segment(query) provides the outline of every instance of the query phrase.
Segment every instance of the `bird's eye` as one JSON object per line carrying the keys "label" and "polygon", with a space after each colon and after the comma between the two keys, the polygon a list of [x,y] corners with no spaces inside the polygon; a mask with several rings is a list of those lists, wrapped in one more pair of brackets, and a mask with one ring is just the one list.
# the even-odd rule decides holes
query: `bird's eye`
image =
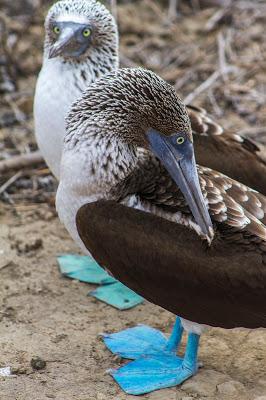
{"label": "bird's eye", "polygon": [[53,28],[53,32],[58,35],[60,33],[60,29],[59,26],[55,25]]}
{"label": "bird's eye", "polygon": [[82,36],[86,38],[89,37],[91,34],[91,30],[87,28],[85,28],[82,33],[84,35]]}
{"label": "bird's eye", "polygon": [[176,143],[179,145],[183,144],[185,140],[185,138],[181,136],[177,138]]}

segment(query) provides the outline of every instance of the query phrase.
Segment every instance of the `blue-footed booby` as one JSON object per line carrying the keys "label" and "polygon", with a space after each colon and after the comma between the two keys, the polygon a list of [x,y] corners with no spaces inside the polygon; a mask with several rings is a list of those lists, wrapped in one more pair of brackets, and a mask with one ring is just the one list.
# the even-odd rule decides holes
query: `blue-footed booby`
{"label": "blue-footed booby", "polygon": [[[37,142],[43,156],[50,169],[58,180],[60,177],[60,163],[65,131],[65,116],[73,101],[77,99],[85,88],[102,75],[118,67],[118,32],[116,23],[113,17],[104,5],[95,0],[64,0],[56,3],[51,7],[45,21],[45,35],[43,65],[37,81],[34,103],[34,109],[35,129]],[[69,254],[58,257],[61,272],[69,276],[86,282],[105,285],[90,293],[90,294],[118,308],[129,308],[140,303],[142,299],[107,275],[92,258]]]}
{"label": "blue-footed booby", "polygon": [[[72,106],[67,118],[67,130],[61,164],[60,181],[56,199],[56,204],[59,216],[73,238],[81,247],[89,249],[104,267],[134,290],[155,303],[183,317],[177,319],[170,341],[164,341],[157,332],[142,327],[105,337],[105,341],[110,350],[134,361],[113,374],[116,380],[127,393],[140,394],[163,387],[179,384],[196,373],[199,339],[205,324],[231,327],[232,317],[222,313],[220,320],[213,310],[210,315],[190,310],[197,309],[197,295],[199,304],[206,302],[206,294],[202,301],[203,292],[196,287],[192,304],[190,298],[195,281],[186,278],[192,274],[178,275],[179,260],[187,259],[187,268],[195,272],[197,267],[197,254],[188,245],[174,247],[174,236],[171,242],[173,247],[167,246],[166,235],[162,234],[160,247],[158,241],[144,240],[140,219],[136,215],[137,226],[132,230],[121,208],[121,219],[125,225],[121,235],[126,237],[120,255],[118,245],[110,242],[98,241],[99,236],[89,236],[94,229],[86,213],[89,203],[105,200],[141,210],[156,215],[147,219],[144,213],[145,227],[151,229],[151,238],[160,238],[160,228],[153,232],[156,223],[160,227],[161,220],[169,220],[174,227],[191,228],[188,233],[194,236],[193,230],[203,239],[208,252],[205,258],[211,265],[213,237],[230,244],[239,252],[235,256],[242,256],[244,249],[255,264],[249,270],[250,277],[261,298],[261,289],[265,291],[265,276],[263,269],[266,235],[265,219],[266,197],[215,170],[195,165],[191,124],[186,108],[171,86],[153,73],[140,69],[122,69],[106,75],[91,85]],[[262,326],[265,322],[265,316],[259,307],[257,315],[243,317],[243,305],[240,299],[241,318],[236,318],[235,326]],[[175,353],[184,329],[188,331],[187,349],[183,359],[178,358]],[[103,237],[112,237],[112,216],[101,227]],[[217,274],[212,276],[214,297],[220,270],[228,266],[228,262],[219,264]],[[242,284],[234,269],[233,276],[237,285]],[[202,262],[200,271],[204,277],[204,268]],[[117,258],[121,255],[121,259],[115,266]],[[245,281],[241,290],[247,289]],[[212,281],[206,285],[212,289]],[[140,236],[136,234],[139,226]],[[199,281],[202,275],[196,275]],[[179,291],[180,284],[184,290]]]}

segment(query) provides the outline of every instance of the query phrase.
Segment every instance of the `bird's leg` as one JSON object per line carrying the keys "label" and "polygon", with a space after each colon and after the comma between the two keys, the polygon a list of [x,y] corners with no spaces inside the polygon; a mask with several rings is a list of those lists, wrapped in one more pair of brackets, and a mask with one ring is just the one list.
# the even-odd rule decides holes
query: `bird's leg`
{"label": "bird's leg", "polygon": [[198,335],[194,333],[189,333],[188,335],[188,339],[185,354],[183,361],[182,367],[190,372],[191,375],[188,376],[188,377],[194,374],[195,374],[198,368],[198,364],[197,360],[199,343],[200,335]]}
{"label": "bird's leg", "polygon": [[171,335],[166,345],[166,351],[175,352],[176,352],[181,341],[183,332],[183,327],[182,327],[180,318],[177,315],[176,319]]}
{"label": "bird's leg", "polygon": [[[129,394],[139,395],[151,392],[160,389],[179,385],[189,378],[196,374],[198,368],[197,357],[200,336],[194,333],[189,333],[185,354],[183,358],[179,357],[174,353],[158,351],[151,354],[147,354],[127,364],[115,371],[111,372],[112,376],[124,391]],[[169,342],[176,345],[178,336],[180,339],[183,331],[179,327],[178,317],[173,334],[173,339]]]}

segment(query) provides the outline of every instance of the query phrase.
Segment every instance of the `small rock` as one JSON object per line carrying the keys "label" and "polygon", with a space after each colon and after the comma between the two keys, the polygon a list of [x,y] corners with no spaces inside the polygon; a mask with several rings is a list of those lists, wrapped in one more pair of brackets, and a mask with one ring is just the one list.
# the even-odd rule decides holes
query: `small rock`
{"label": "small rock", "polygon": [[182,389],[190,394],[196,394],[200,396],[212,396],[215,394],[217,386],[218,385],[228,380],[227,376],[221,373],[211,370],[203,370],[195,376],[187,381],[182,385]]}
{"label": "small rock", "polygon": [[22,254],[31,252],[39,249],[43,247],[43,242],[41,238],[36,238],[34,239],[29,239],[29,241],[27,242],[23,242],[20,240],[16,241],[15,246],[19,254]]}
{"label": "small rock", "polygon": [[226,382],[218,385],[217,388],[218,392],[225,395],[235,395],[245,391],[245,388],[243,384],[237,381],[232,381],[234,380]]}
{"label": "small rock", "polygon": [[11,368],[9,367],[3,367],[5,368],[0,368],[0,376],[3,377],[11,376],[12,375],[11,370]]}
{"label": "small rock", "polygon": [[30,363],[32,368],[35,370],[41,370],[45,368],[46,366],[46,361],[41,358],[37,356],[32,358]]}
{"label": "small rock", "polygon": [[262,396],[257,397],[253,400],[266,400],[266,395],[264,395]]}

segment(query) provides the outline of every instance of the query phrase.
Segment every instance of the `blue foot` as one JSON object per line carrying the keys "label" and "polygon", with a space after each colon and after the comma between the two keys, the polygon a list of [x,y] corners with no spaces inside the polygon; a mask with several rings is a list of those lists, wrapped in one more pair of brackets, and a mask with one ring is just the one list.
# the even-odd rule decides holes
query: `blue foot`
{"label": "blue foot", "polygon": [[103,336],[106,347],[113,353],[123,358],[132,359],[137,359],[144,355],[152,355],[164,351],[166,347],[167,343],[167,339],[160,331],[145,325],[140,325],[133,328],[130,328],[117,333],[111,334],[107,334]]}
{"label": "blue foot", "polygon": [[111,374],[115,380],[126,393],[134,395],[139,395],[151,392],[160,389],[175,386],[180,384],[192,376],[196,374],[198,366],[197,365],[197,352],[199,341],[199,336],[195,334],[191,333],[188,338],[188,342],[186,352],[184,358],[180,358],[173,354],[158,353],[157,355],[149,356],[144,356],[122,367],[116,371],[112,371]]}
{"label": "blue foot", "polygon": [[132,359],[137,359],[144,355],[149,356],[155,355],[159,353],[170,354],[176,352],[182,337],[183,329],[179,317],[177,317],[172,333],[168,340],[159,330],[143,325],[127,329],[117,333],[104,335],[104,343],[111,352],[118,355],[123,358]]}
{"label": "blue foot", "polygon": [[102,285],[98,289],[88,294],[120,310],[130,309],[143,302],[143,298],[113,278],[99,266],[93,258],[85,256],[65,254],[58,257],[58,261],[61,273],[67,277],[88,283]]}
{"label": "blue foot", "polygon": [[134,292],[118,281],[116,281],[110,284],[101,286],[88,294],[120,310],[124,310],[132,308],[137,305],[142,303],[144,299],[140,296]]}
{"label": "blue foot", "polygon": [[117,281],[112,277],[100,267],[94,259],[88,256],[83,256],[71,254],[63,254],[57,258],[59,265],[61,273],[69,278],[76,279],[83,282],[94,284],[108,284]]}

